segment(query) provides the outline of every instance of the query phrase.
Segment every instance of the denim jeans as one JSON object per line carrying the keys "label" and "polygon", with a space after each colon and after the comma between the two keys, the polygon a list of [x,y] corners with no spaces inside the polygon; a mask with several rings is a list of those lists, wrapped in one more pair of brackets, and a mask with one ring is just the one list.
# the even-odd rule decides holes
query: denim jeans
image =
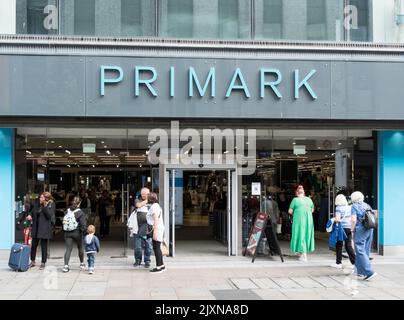
{"label": "denim jeans", "polygon": [[354,239],[356,258],[355,264],[357,271],[358,275],[368,276],[373,274],[373,269],[371,265],[369,257],[372,239],[373,229],[367,230],[361,223],[356,226],[355,231]]}
{"label": "denim jeans", "polygon": [[146,238],[141,237],[136,234],[134,234],[134,248],[135,261],[137,262],[141,262],[142,260],[142,248],[144,245],[144,262],[146,263],[150,263],[151,261],[151,257],[150,259],[152,248],[152,239],[150,238],[144,239]]}
{"label": "denim jeans", "polygon": [[94,269],[95,263],[95,253],[89,253],[87,254],[88,262],[88,268],[90,269]]}

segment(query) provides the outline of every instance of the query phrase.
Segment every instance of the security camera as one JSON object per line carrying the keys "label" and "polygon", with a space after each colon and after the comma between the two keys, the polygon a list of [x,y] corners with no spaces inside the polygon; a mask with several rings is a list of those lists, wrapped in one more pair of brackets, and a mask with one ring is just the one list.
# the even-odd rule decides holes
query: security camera
{"label": "security camera", "polygon": [[200,167],[198,168],[203,168],[204,166],[202,163],[198,165]]}

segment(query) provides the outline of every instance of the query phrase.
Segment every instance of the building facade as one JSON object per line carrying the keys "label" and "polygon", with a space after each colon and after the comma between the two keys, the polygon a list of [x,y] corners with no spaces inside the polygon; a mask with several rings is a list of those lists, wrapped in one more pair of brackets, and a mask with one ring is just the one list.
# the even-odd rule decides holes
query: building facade
{"label": "building facade", "polygon": [[[361,190],[372,207],[378,210],[379,225],[375,238],[375,250],[382,254],[404,253],[404,220],[400,207],[400,186],[404,161],[404,121],[402,79],[404,68],[404,2],[391,0],[155,0],[108,0],[13,0],[0,2],[0,169],[2,180],[0,187],[0,248],[6,248],[20,239],[22,215],[42,191],[64,192],[59,200],[63,211],[68,194],[81,188],[113,191],[121,196],[123,205],[117,215],[125,222],[137,190],[147,185],[159,193],[171,254],[175,256],[178,228],[200,217],[216,239],[225,243],[227,255],[241,254],[249,225],[248,221],[259,201],[262,210],[263,198],[276,197],[281,193],[290,194],[296,184],[303,183],[318,201],[317,226],[319,232],[333,210],[333,199],[338,191]],[[196,153],[184,148],[190,133],[183,131],[191,127],[200,139],[197,145],[206,146],[204,130],[209,129],[212,137],[222,133],[225,144],[218,149],[209,146],[210,156],[222,160],[234,150],[246,148],[243,159],[254,158],[254,171],[244,175],[241,162],[207,161],[203,158],[188,162],[173,161],[182,154]],[[168,132],[170,145],[160,147],[159,156],[172,159],[154,164],[147,155],[154,150],[149,141],[162,141],[163,132]],[[261,188],[258,199],[250,187],[257,181]],[[151,131],[160,128],[158,139],[151,140]],[[229,136],[235,139],[236,145],[226,145]],[[245,130],[241,144],[236,143],[241,131]],[[254,139],[248,140],[248,130],[254,130]],[[246,154],[254,143],[253,154]]]}

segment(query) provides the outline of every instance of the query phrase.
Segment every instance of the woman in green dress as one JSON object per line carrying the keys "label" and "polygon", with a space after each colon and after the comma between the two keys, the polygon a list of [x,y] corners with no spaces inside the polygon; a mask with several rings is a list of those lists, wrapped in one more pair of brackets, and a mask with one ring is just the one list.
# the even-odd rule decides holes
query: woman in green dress
{"label": "woman in green dress", "polygon": [[314,205],[311,199],[305,196],[303,186],[299,185],[296,191],[296,197],[292,201],[289,208],[289,214],[293,216],[292,232],[291,245],[291,252],[297,253],[300,261],[307,261],[307,252],[314,252],[314,231],[313,218],[312,214],[314,210]]}

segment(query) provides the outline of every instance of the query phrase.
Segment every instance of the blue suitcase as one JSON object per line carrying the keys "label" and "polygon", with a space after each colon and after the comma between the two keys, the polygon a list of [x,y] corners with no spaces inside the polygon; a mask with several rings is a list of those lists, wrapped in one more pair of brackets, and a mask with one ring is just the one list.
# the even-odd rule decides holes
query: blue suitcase
{"label": "blue suitcase", "polygon": [[29,268],[29,263],[31,247],[29,245],[25,245],[17,243],[15,243],[12,247],[11,249],[9,261],[9,267],[15,271],[19,271],[24,272],[28,270]]}

